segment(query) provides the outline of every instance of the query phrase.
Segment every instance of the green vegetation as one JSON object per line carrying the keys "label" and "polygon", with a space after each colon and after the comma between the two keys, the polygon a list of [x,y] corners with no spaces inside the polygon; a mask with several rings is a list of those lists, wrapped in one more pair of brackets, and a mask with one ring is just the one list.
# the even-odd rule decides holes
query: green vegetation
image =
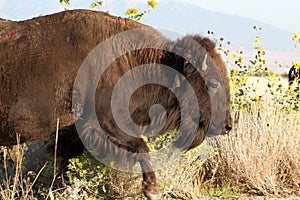
{"label": "green vegetation", "polygon": [[199,195],[210,197],[222,197],[226,198],[227,197],[239,196],[243,193],[239,189],[231,186],[227,186],[225,185],[223,186],[218,186],[211,188],[205,189],[204,187],[203,189],[201,188],[199,192],[201,194]]}
{"label": "green vegetation", "polygon": [[69,181],[71,184],[80,183],[82,190],[87,190],[97,197],[97,196],[102,195],[103,197],[103,195],[107,197],[110,193],[110,186],[107,182],[113,177],[111,177],[110,168],[104,165],[97,160],[90,156],[85,153],[81,156],[77,158],[74,158],[70,159],[67,168],[66,176],[67,176]]}

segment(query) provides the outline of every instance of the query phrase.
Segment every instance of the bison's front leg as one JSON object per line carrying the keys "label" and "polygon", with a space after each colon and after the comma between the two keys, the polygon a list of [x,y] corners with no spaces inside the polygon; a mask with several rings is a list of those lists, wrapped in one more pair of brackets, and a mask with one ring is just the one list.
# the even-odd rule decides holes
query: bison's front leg
{"label": "bison's front leg", "polygon": [[81,120],[76,122],[76,127],[81,139],[87,148],[93,150],[93,153],[97,152],[96,157],[101,160],[107,155],[111,154],[115,154],[116,157],[120,156],[120,159],[124,158],[128,159],[128,163],[131,163],[134,159],[134,161],[139,162],[142,170],[143,178],[143,192],[148,200],[158,200],[158,190],[156,184],[156,177],[153,169],[150,163],[150,158],[149,149],[147,145],[142,138],[134,137],[126,134],[121,131],[113,129],[116,126],[112,126],[109,122],[104,125],[104,119],[102,122],[107,132],[106,134],[101,133],[101,131],[93,128],[92,123],[87,123]]}
{"label": "bison's front leg", "polygon": [[152,200],[157,200],[158,198],[158,190],[156,184],[156,177],[154,172],[150,163],[150,158],[149,154],[144,155],[140,158],[139,163],[140,163],[143,175],[143,192],[147,199]]}
{"label": "bison's front leg", "polygon": [[141,138],[136,138],[127,145],[132,147],[131,151],[134,152],[135,156],[135,160],[139,162],[140,164],[143,176],[143,184],[142,182],[143,188],[143,192],[145,196],[146,196],[148,200],[157,200],[158,198],[158,190],[156,184],[156,178],[154,170],[153,170],[150,162],[150,158],[149,149],[147,145],[143,139]]}

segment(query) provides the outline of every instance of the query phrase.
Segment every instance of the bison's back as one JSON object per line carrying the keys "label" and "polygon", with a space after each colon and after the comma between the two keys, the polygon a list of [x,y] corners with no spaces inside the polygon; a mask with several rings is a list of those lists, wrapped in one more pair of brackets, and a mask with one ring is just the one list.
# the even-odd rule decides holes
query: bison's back
{"label": "bison's back", "polygon": [[139,23],[129,20],[111,16],[105,13],[80,10],[62,12],[48,16],[40,17],[29,20],[18,22],[14,22],[6,20],[0,20],[0,26],[1,34],[5,36],[0,38],[0,133],[1,131],[0,144],[4,145],[15,144],[15,133],[22,133],[21,140],[25,141],[48,137],[55,129],[56,123],[56,119],[60,118],[62,127],[72,125],[74,122],[71,109],[72,107],[72,91],[77,72],[80,66],[86,57],[97,45],[113,35],[134,28],[150,28]]}

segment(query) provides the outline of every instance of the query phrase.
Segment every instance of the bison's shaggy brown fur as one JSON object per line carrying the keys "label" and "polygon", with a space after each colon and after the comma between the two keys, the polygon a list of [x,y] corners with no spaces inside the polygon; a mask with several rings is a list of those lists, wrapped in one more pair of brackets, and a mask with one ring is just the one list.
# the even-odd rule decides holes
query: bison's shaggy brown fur
{"label": "bison's shaggy brown fur", "polygon": [[[85,144],[92,144],[100,149],[97,152],[100,157],[112,152],[126,160],[133,155],[132,160],[140,162],[143,174],[143,183],[145,195],[150,199],[154,199],[157,193],[156,178],[149,161],[148,147],[139,134],[129,135],[120,129],[114,120],[111,109],[111,96],[114,86],[125,73],[137,66],[149,63],[160,63],[171,67],[183,75],[195,91],[200,109],[197,133],[191,137],[194,139],[186,146],[186,141],[191,135],[183,135],[175,144],[185,150],[198,146],[204,139],[207,133],[212,134],[224,133],[231,129],[231,119],[229,109],[229,86],[226,68],[220,56],[215,50],[215,45],[211,40],[197,36],[192,36],[173,42],[168,40],[151,28],[131,20],[114,17],[103,12],[82,11],[69,11],[25,21],[16,22],[1,20],[0,25],[1,38],[0,61],[0,145],[16,145],[16,133],[21,134],[21,142],[36,140],[51,137],[56,127],[56,119],[60,118],[61,125],[60,138],[60,145],[67,155],[81,152],[83,146],[79,139],[77,132],[81,133],[80,137]],[[98,131],[93,125],[94,121],[90,117],[92,110],[88,109],[89,105],[89,94],[82,94],[84,89],[89,83],[84,82],[77,88],[73,86],[78,71],[86,56],[100,43],[117,34],[135,28],[139,28],[149,31],[152,40],[164,40],[166,46],[172,49],[174,53],[159,49],[148,48],[131,51],[117,58],[104,73],[98,84],[94,101],[96,114],[99,122],[105,133],[96,138],[91,136],[97,135]],[[129,109],[131,117],[137,125],[146,125],[150,123],[159,123],[160,118],[150,120],[148,113],[152,105],[159,104],[163,106],[167,113],[167,120],[159,134],[163,134],[167,131],[179,125],[181,118],[180,106],[174,94],[168,88],[153,84],[148,84],[137,89],[132,95]],[[175,54],[182,46],[184,54],[196,54],[198,60],[192,61]],[[225,116],[223,120],[217,115],[212,118],[212,113],[225,106]],[[220,75],[219,79],[214,77],[204,66],[211,68],[215,67]],[[199,50],[186,38],[192,38],[205,49]],[[219,85],[224,85],[225,93],[219,93]],[[83,99],[76,99],[76,92],[81,93]],[[226,99],[226,105],[219,104],[219,99]],[[221,127],[220,133],[216,128],[209,130],[209,126],[214,127]],[[131,153],[144,153],[142,157]],[[196,69],[193,65],[198,66],[203,73]],[[75,124],[74,113],[78,115]],[[185,48],[191,50],[191,52],[185,52]],[[186,129],[190,124],[183,124]],[[137,79],[143,79],[139,75]],[[182,80],[178,80],[179,86]]]}

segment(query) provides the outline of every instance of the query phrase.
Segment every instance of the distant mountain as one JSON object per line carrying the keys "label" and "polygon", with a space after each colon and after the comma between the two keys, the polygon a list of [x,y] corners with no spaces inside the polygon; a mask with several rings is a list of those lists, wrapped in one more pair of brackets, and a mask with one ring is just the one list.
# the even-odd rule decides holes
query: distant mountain
{"label": "distant mountain", "polygon": [[[293,41],[291,39],[292,35],[293,34],[270,25],[258,21],[235,15],[228,15],[217,12],[213,12],[194,5],[190,5],[179,1],[161,0],[157,8],[146,15],[142,22],[156,28],[167,29],[175,31],[184,34],[188,33],[193,34],[197,33],[203,35],[207,35],[207,30],[213,30],[217,37],[224,37],[226,41],[229,40],[233,48],[245,47],[246,48],[253,48],[253,42],[257,33],[253,29],[254,25],[263,27],[261,38],[262,40],[262,44],[266,49],[279,50],[286,50],[291,51],[295,50]],[[10,19],[24,20],[24,18],[28,19],[41,14],[43,15],[51,13],[58,9],[59,4],[52,2],[48,9],[45,8],[43,3],[34,9],[28,9],[23,10],[23,7],[7,7],[4,9],[0,9],[0,17],[6,15],[11,17]],[[116,3],[109,9],[112,14],[124,16],[124,12],[120,13],[120,11],[124,11],[128,9],[128,7],[137,7],[141,10],[145,9],[145,1],[134,0],[132,1],[126,1],[123,3]],[[83,8],[83,5],[78,5],[80,1],[74,1],[72,4],[72,8]],[[84,7],[87,8],[88,4]],[[17,5],[16,3],[11,5]]]}
{"label": "distant mountain", "polygon": [[156,28],[160,28],[169,29],[184,34],[188,33],[193,34],[198,33],[202,35],[207,35],[207,30],[213,30],[217,37],[224,37],[226,41],[229,40],[234,48],[244,47],[247,48],[253,48],[253,42],[258,32],[253,30],[253,26],[262,27],[263,29],[260,36],[262,40],[262,44],[266,49],[279,50],[295,50],[293,41],[291,40],[292,34],[288,32],[267,24],[258,21],[235,15],[228,15],[217,12],[213,12],[194,5],[189,5],[179,2],[170,3],[169,1],[165,2],[161,1],[158,7],[143,19],[143,23],[150,25]]}

